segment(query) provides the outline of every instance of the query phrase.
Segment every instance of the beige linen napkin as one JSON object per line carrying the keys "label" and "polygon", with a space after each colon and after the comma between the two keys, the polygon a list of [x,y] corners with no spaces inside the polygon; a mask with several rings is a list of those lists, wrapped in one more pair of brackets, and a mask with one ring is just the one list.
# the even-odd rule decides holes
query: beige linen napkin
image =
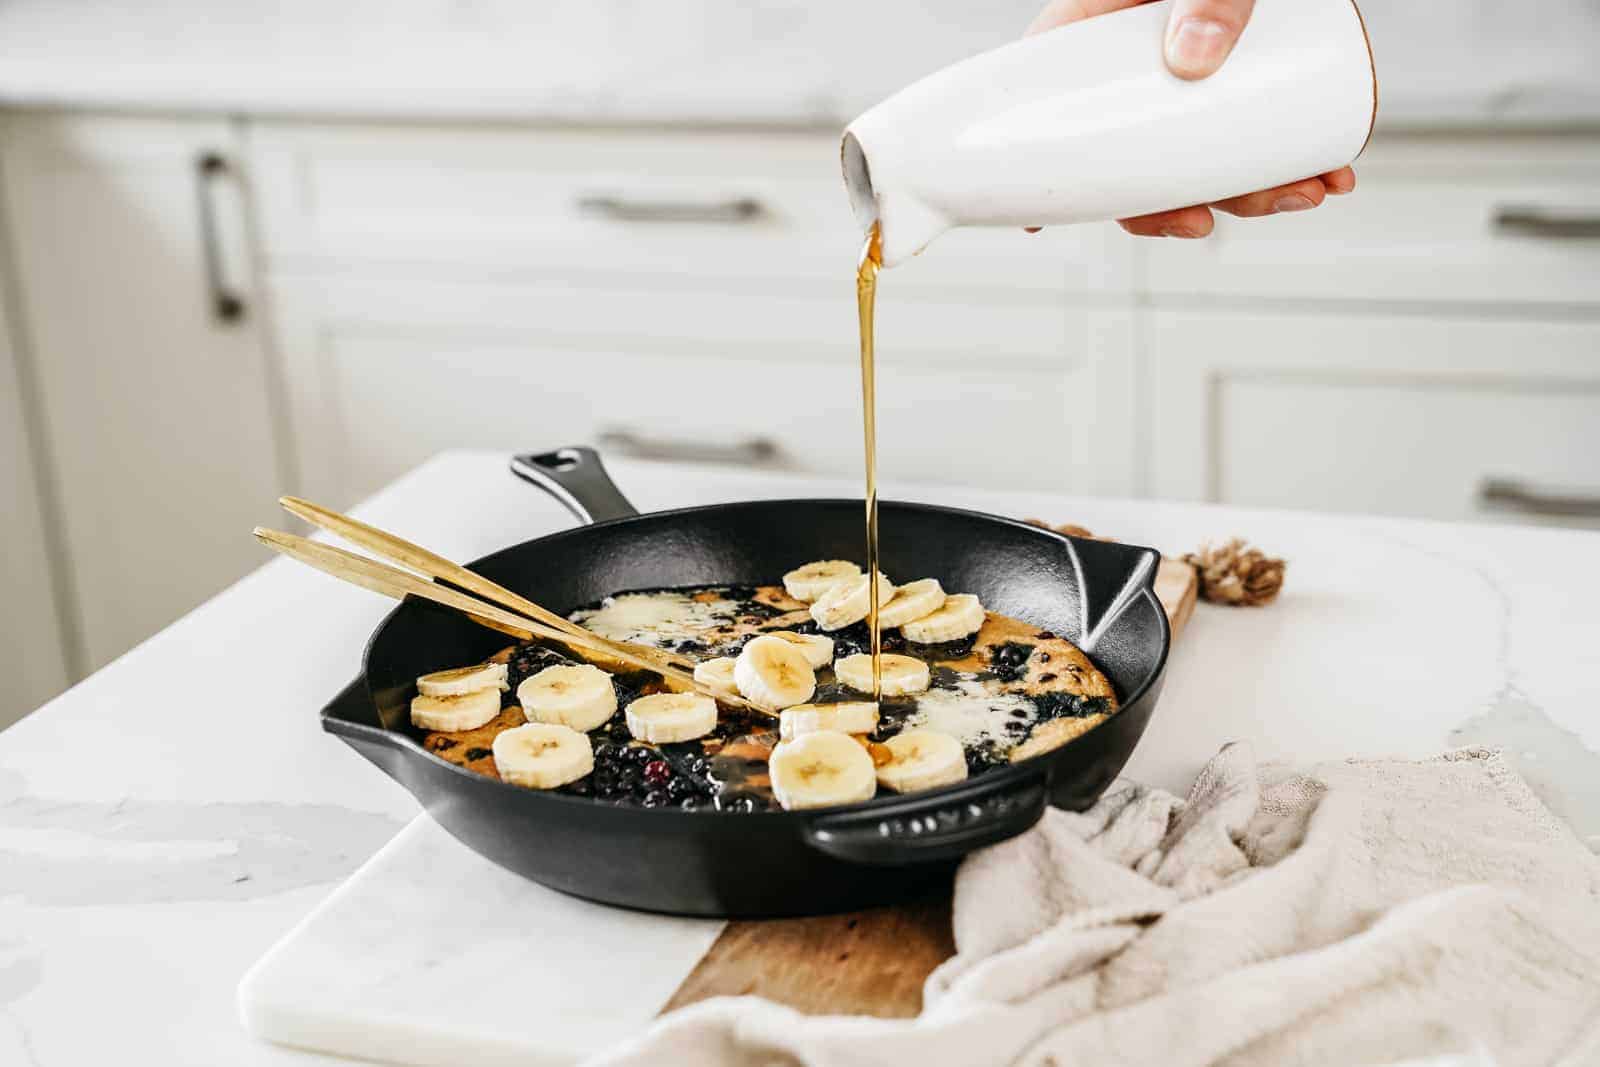
{"label": "beige linen napkin", "polygon": [[1465,748],[1423,761],[1350,761],[1294,770],[1255,763],[1245,747],[1229,745],[1207,765],[1186,799],[1121,781],[1086,814],[1050,811],[1033,831],[968,858],[955,881],[954,930],[958,953],[929,977],[920,1018],[808,1017],[755,997],[705,1001],[668,1016],[638,1040],[601,1058],[604,1064],[808,1065],[927,1064],[1375,1065],[1425,1055],[1464,1054],[1503,1064],[1589,1063],[1600,1059],[1600,861],[1551,815],[1493,750]]}

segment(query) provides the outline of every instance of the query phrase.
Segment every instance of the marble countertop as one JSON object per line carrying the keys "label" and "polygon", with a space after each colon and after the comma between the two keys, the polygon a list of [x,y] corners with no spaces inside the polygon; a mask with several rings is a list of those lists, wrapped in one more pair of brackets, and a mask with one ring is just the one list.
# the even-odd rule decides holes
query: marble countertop
{"label": "marble countertop", "polygon": [[[275,560],[0,736],[0,1063],[51,1067],[108,1060],[170,1064],[291,1064],[333,1061],[257,1044],[236,1019],[235,987],[249,965],[416,813],[408,794],[318,727],[317,708],[357,671],[361,647],[387,602],[287,562]],[[1248,739],[1262,756],[1297,759],[1390,753],[1420,755],[1467,742],[1504,745],[1540,795],[1600,850],[1600,679],[1592,666],[1600,638],[1600,536],[1591,533],[1228,509],[1210,506],[887,484],[886,495],[1075,521],[1108,534],[1181,552],[1203,540],[1241,532],[1291,561],[1285,595],[1269,610],[1229,610],[1202,604],[1173,655],[1161,704],[1128,773],[1179,790],[1225,740]],[[557,504],[511,478],[499,453],[454,453],[439,457],[370,500],[357,514],[461,559],[571,524]],[[855,483],[642,463],[614,463],[616,481],[644,508],[767,496],[858,494]]]}
{"label": "marble countertop", "polygon": [[[261,2],[8,0],[0,5],[0,105],[428,119],[596,123],[725,123],[836,128],[898,87],[961,57],[1014,39],[1043,0],[878,0],[866,5],[833,0],[692,0],[666,5],[630,0],[559,0],[533,5],[506,0],[364,0],[335,5],[299,0]],[[1397,0],[1362,0],[1379,60],[1383,127],[1589,126],[1600,120],[1600,73],[1588,56],[1600,17],[1586,0],[1552,0],[1533,9],[1479,0],[1461,0],[1444,18],[1434,7]]]}

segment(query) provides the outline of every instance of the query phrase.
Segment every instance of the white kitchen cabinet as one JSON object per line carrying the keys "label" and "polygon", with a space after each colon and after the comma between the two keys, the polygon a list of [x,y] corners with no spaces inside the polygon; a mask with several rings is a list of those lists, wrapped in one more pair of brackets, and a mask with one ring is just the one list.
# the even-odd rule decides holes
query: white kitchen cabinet
{"label": "white kitchen cabinet", "polygon": [[1143,242],[1135,258],[1145,488],[1152,494],[1233,503],[1510,521],[1600,525],[1600,232],[1600,139],[1586,135],[1497,134],[1492,136],[1381,136],[1358,164],[1359,191],[1302,215],[1250,221],[1219,216],[1217,234],[1205,242]]}
{"label": "white kitchen cabinet", "polygon": [[1226,503],[1507,521],[1548,521],[1600,525],[1600,323],[1595,317],[1487,317],[1464,308],[1455,313],[1349,312],[1341,315],[1261,310],[1165,310],[1151,312],[1143,330],[1149,397],[1151,491],[1156,495]]}
{"label": "white kitchen cabinet", "polygon": [[[343,271],[384,274],[449,271],[478,276],[515,271],[524,276],[642,275],[713,282],[735,289],[763,284],[800,285],[850,294],[861,240],[842,185],[836,132],[378,125],[257,121],[247,131],[265,255],[274,268],[302,271],[337,264]],[[1060,228],[1030,237],[1018,231],[962,231],[943,236],[926,255],[885,275],[883,287],[1056,300],[1062,293],[1126,296],[1132,274],[1129,244],[1113,225]]]}
{"label": "white kitchen cabinet", "polygon": [[1354,195],[1330,198],[1313,212],[1262,219],[1236,219],[1219,213],[1216,232],[1205,241],[1141,242],[1136,270],[1141,294],[1156,300],[1272,300],[1541,306],[1600,306],[1600,142],[1600,137],[1505,134],[1476,137],[1379,136],[1356,164],[1359,187]]}
{"label": "white kitchen cabinet", "polygon": [[[733,300],[723,291],[645,283],[448,282],[279,275],[272,282],[280,341],[306,461],[307,491],[329,500],[354,500],[439,450],[470,445],[516,451],[595,441],[609,452],[860,476],[861,449],[854,307],[842,294],[763,293]],[[1131,313],[1126,309],[1022,303],[988,310],[900,294],[880,302],[879,440],[883,477],[1015,486],[1097,488],[1132,475]]]}
{"label": "white kitchen cabinet", "polygon": [[0,594],[6,607],[0,614],[0,673],[7,681],[0,689],[0,730],[65,688],[69,679],[68,643],[63,617],[57,605],[56,580],[48,549],[42,490],[37,477],[34,451],[24,414],[23,379],[11,341],[14,324],[6,314],[8,279],[0,259],[0,544]]}
{"label": "white kitchen cabinet", "polygon": [[[860,450],[854,275],[860,240],[843,193],[834,134],[742,131],[396,127],[258,122],[249,135],[275,319],[308,492],[348,502],[440,448],[465,445],[522,449],[592,440],[613,453],[730,462],[859,476]],[[1130,253],[1126,237],[1106,225],[1043,233],[978,231],[950,234],[919,260],[882,275],[878,303],[883,476],[1126,493],[1133,483]]]}
{"label": "white kitchen cabinet", "polygon": [[275,387],[254,290],[236,131],[227,121],[19,114],[5,115],[0,153],[22,343],[35,374],[50,473],[60,504],[60,538],[75,597],[70,607],[87,669],[101,665],[236,578],[263,557],[248,535],[252,525],[273,515],[272,499],[292,482],[273,418]]}

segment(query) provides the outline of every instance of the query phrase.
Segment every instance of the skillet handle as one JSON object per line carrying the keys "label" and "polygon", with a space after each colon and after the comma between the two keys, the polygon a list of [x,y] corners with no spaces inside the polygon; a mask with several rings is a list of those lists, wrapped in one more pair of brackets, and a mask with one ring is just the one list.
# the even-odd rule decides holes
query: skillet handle
{"label": "skillet handle", "polygon": [[588,524],[637,515],[638,511],[622,494],[609,477],[597,453],[590,447],[574,446],[541,453],[518,454],[512,458],[510,466],[515,475],[539,487],[566,507],[580,522]]}
{"label": "skillet handle", "polygon": [[840,860],[875,866],[893,866],[958,858],[975,849],[998,843],[1028,830],[1040,819],[1049,802],[1045,776],[1037,775],[975,795],[968,795],[933,806],[912,800],[895,808],[818,817],[804,829],[809,845]]}

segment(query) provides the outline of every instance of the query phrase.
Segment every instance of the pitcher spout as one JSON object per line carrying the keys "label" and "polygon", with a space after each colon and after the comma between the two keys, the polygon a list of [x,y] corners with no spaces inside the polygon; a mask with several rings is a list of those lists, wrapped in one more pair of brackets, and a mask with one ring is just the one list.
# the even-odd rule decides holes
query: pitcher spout
{"label": "pitcher spout", "polygon": [[881,254],[885,267],[893,267],[917,254],[952,224],[944,215],[921,200],[912,192],[884,179],[892,176],[897,161],[881,152],[874,152],[857,123],[846,130],[841,147],[841,158],[845,184],[854,216],[865,233],[876,223],[880,228]]}

